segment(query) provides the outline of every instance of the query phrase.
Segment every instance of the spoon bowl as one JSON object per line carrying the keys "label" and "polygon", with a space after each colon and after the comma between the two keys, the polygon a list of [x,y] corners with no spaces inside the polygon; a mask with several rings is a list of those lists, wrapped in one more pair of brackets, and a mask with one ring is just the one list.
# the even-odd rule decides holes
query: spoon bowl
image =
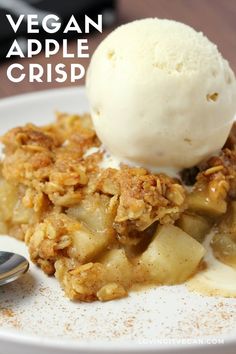
{"label": "spoon bowl", "polygon": [[26,273],[29,268],[29,262],[22,256],[14,253],[2,251],[0,251],[0,286],[11,282],[19,278],[22,274]]}

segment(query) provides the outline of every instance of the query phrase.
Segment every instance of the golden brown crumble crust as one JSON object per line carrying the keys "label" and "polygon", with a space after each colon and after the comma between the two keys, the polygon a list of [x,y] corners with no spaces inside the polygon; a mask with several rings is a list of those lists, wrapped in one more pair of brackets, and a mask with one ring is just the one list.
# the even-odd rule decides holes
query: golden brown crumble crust
{"label": "golden brown crumble crust", "polygon": [[[234,150],[234,129],[221,155],[212,158],[202,165],[191,194],[183,186],[180,180],[171,178],[163,174],[152,174],[142,168],[131,168],[123,165],[120,170],[110,168],[102,169],[99,165],[104,153],[99,151],[88,156],[84,155],[91,147],[100,147],[100,142],[95,133],[89,115],[82,116],[58,114],[56,122],[48,126],[38,127],[31,124],[11,130],[1,138],[5,148],[5,157],[2,162],[1,168],[3,189],[9,188],[9,212],[4,214],[1,228],[6,231],[25,241],[29,247],[31,259],[48,274],[55,274],[70,298],[85,301],[91,301],[96,299],[107,300],[125,296],[132,283],[144,281],[145,270],[140,271],[140,265],[136,255],[150,242],[156,224],[166,225],[173,224],[188,210],[199,215],[205,214],[194,195],[206,194],[212,203],[210,211],[210,218],[214,218],[215,213],[225,213],[228,199],[235,199],[236,154]],[[116,275],[110,276],[111,261],[106,260],[106,254],[115,250],[117,254],[111,259],[117,259],[130,270],[129,276],[121,278]],[[213,208],[215,202],[218,208]]]}

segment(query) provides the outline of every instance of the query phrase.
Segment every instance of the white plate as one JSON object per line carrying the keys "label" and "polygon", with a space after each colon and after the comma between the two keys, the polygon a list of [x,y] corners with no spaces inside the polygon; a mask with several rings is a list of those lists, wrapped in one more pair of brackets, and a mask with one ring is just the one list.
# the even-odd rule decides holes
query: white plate
{"label": "white plate", "polygon": [[[74,303],[65,298],[56,280],[48,277],[32,264],[29,273],[14,283],[5,286],[0,288],[0,354],[14,354],[83,353],[138,353],[175,353],[179,351],[189,353],[214,353],[235,354],[236,342],[236,299],[229,299],[206,297],[190,292],[183,286],[159,287],[132,293],[128,298],[104,303],[97,302],[91,303]],[[88,109],[84,89],[72,88],[47,91],[10,98],[0,101],[0,115],[1,123],[0,134],[11,128],[29,122],[44,124],[53,120],[53,112],[57,110],[74,113],[83,112]],[[12,251],[28,256],[27,250],[23,243],[17,241],[7,236],[0,236],[0,249]]]}

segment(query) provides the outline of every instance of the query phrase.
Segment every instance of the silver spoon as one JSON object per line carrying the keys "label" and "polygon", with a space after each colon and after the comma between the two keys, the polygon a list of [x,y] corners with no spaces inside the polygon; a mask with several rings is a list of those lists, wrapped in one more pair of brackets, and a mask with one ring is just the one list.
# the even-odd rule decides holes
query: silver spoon
{"label": "silver spoon", "polygon": [[28,270],[29,266],[29,262],[22,256],[14,253],[2,251],[0,251],[0,286],[8,283],[13,281],[17,279]]}

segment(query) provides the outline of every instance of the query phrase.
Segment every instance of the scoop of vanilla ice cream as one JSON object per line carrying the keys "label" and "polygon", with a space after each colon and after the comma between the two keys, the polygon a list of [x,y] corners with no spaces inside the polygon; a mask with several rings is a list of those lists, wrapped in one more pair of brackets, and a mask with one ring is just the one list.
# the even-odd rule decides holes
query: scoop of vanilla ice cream
{"label": "scoop of vanilla ice cream", "polygon": [[227,62],[217,50],[217,46],[208,40],[203,34],[184,24],[169,20],[163,20],[155,18],[135,21],[119,27],[104,39],[94,53],[87,73],[86,85],[88,97],[91,107],[91,113],[97,134],[108,151],[122,161],[141,166],[154,170],[162,168],[173,168],[177,170],[192,166],[219,150],[225,142],[230,130],[236,110],[236,82],[235,77]]}

